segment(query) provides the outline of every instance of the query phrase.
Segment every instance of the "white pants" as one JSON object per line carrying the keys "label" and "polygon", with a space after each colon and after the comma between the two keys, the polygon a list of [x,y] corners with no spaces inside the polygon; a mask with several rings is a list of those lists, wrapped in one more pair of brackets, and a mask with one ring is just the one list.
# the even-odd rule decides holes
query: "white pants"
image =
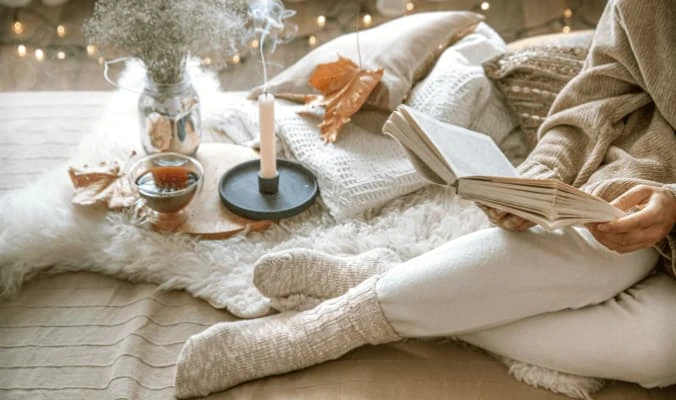
{"label": "white pants", "polygon": [[568,373],[635,382],[647,387],[666,386],[676,383],[676,282],[664,274],[649,275],[657,262],[658,254],[653,248],[622,255],[609,250],[597,242],[586,229],[572,228],[551,232],[536,228],[523,232],[510,232],[495,227],[459,238],[390,270],[380,279],[376,288],[384,313],[396,331],[404,337],[454,336],[482,348],[514,359]]}

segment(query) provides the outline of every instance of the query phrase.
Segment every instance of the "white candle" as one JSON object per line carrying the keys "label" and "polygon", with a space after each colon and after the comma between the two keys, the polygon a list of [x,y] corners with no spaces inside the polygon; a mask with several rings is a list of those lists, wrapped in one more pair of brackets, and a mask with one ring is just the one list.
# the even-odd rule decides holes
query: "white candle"
{"label": "white candle", "polygon": [[258,97],[259,113],[260,145],[260,170],[259,174],[261,178],[273,178],[277,176],[276,163],[276,150],[275,133],[274,110],[274,96],[268,93],[264,93]]}

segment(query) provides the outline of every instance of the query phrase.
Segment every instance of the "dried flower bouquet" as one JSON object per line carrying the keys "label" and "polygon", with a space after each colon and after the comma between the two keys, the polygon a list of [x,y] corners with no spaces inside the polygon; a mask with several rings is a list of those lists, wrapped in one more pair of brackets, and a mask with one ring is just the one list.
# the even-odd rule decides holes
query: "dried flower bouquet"
{"label": "dried flower bouquet", "polygon": [[145,65],[149,78],[158,84],[170,84],[178,82],[182,79],[187,58],[193,56],[225,57],[235,54],[245,46],[245,41],[249,34],[247,26],[248,16],[248,6],[246,0],[187,0],[183,1],[169,0],[98,0],[95,5],[92,16],[84,25],[84,32],[91,42],[104,50],[136,58]]}

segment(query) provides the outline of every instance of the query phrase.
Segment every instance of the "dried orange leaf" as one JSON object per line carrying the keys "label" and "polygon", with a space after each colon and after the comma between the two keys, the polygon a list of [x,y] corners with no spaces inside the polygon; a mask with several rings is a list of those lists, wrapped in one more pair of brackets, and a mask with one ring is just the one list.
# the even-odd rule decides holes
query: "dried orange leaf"
{"label": "dried orange leaf", "polygon": [[137,194],[133,188],[129,179],[122,169],[117,161],[111,164],[103,162],[98,165],[92,166],[85,165],[79,168],[71,167],[67,170],[74,188],[74,195],[72,200],[74,204],[83,205],[103,204],[110,209],[118,209],[131,206],[137,200]]}
{"label": "dried orange leaf", "polygon": [[326,108],[323,122],[319,125],[322,137],[325,142],[335,142],[339,132],[345,123],[349,122],[352,115],[359,110],[382,77],[384,70],[380,68],[373,70],[362,70],[353,61],[340,55],[338,61],[319,65],[308,82],[323,94],[323,98],[318,101]]}
{"label": "dried orange leaf", "polygon": [[317,89],[325,96],[327,96],[339,91],[347,85],[359,71],[358,66],[351,60],[345,57],[338,55],[338,60],[334,62],[319,64],[316,68],[309,80],[310,85]]}

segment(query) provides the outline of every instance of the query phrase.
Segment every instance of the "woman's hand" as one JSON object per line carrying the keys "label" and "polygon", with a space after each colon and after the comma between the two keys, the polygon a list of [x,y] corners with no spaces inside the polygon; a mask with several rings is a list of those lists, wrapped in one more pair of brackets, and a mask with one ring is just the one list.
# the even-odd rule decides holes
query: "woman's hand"
{"label": "woman's hand", "polygon": [[645,185],[639,185],[629,190],[615,200],[611,204],[620,209],[626,211],[636,209],[638,210],[614,221],[602,223],[587,224],[587,227],[596,239],[609,249],[622,253],[630,252],[643,248],[650,247],[668,235],[676,220],[676,199],[670,191],[664,188]]}
{"label": "woman's hand", "polygon": [[483,210],[493,224],[506,230],[511,231],[524,231],[537,224],[517,216],[503,211],[477,203],[476,203],[479,208]]}

